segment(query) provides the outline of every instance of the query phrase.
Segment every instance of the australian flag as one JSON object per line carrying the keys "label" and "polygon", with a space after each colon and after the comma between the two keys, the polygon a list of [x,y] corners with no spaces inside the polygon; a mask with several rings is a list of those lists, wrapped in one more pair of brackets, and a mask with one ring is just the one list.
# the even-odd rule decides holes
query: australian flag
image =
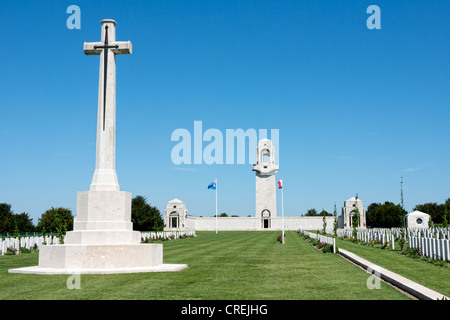
{"label": "australian flag", "polygon": [[216,188],[216,178],[215,180],[211,182],[208,186],[208,189],[212,189],[215,190]]}

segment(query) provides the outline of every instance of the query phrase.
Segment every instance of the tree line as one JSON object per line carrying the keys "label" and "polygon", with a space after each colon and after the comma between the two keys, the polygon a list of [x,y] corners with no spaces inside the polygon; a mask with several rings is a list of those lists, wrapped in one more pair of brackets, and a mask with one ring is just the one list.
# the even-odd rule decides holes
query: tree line
{"label": "tree line", "polygon": [[[378,203],[373,203],[368,206],[366,213],[366,220],[367,226],[383,228],[398,227],[403,226],[403,222],[404,216],[408,213],[401,205],[386,201],[384,204]],[[413,211],[420,211],[430,215],[431,224],[448,226],[448,221],[450,221],[450,197],[443,204],[431,203],[418,204],[413,209]]]}
{"label": "tree line", "polygon": [[322,209],[322,210],[319,214],[316,209],[312,208],[314,209],[308,209],[306,213],[302,216],[333,216],[333,214],[327,212],[326,210]]}
{"label": "tree line", "polygon": [[[25,212],[18,214],[14,213],[10,204],[6,203],[0,203],[0,233],[8,233],[12,234],[38,232],[59,232],[62,228],[66,231],[73,231],[73,223],[74,217],[71,210],[63,207],[52,208],[45,211],[38,220],[38,224],[34,226],[32,218]],[[138,195],[132,199],[131,218],[133,225],[133,230],[140,231],[156,231],[163,230],[164,226],[164,222],[160,211],[157,207],[150,205],[145,197]]]}
{"label": "tree line", "polygon": [[[384,204],[380,203],[373,203],[368,206],[366,212],[366,223],[368,227],[377,228],[403,227],[403,218],[408,213],[401,205],[386,201]],[[429,214],[433,224],[443,225],[447,226],[450,221],[450,197],[443,204],[432,203],[417,204],[412,211],[420,211]],[[302,216],[331,216],[334,215],[322,209],[321,213],[314,209],[310,209]]]}

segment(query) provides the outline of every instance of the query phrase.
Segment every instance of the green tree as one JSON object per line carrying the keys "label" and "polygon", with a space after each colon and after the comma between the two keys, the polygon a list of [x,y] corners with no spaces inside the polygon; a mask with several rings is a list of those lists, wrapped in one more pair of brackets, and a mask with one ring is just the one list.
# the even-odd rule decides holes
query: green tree
{"label": "green tree", "polygon": [[323,232],[326,233],[326,228],[327,224],[326,219],[326,214],[323,214],[323,220],[322,218],[323,222]]}
{"label": "green tree", "polygon": [[448,211],[446,207],[444,210],[444,216],[443,220],[442,227],[447,228],[448,226],[448,219],[447,221]]}
{"label": "green tree", "polygon": [[447,199],[446,199],[445,203],[442,205],[444,209],[444,213],[446,212],[447,221],[450,221],[450,214],[449,216],[450,210],[450,198],[449,198]]}
{"label": "green tree", "polygon": [[413,211],[417,210],[426,213],[430,215],[430,219],[435,223],[442,223],[443,221],[444,212],[445,204],[443,205],[439,205],[436,203],[426,203],[422,204],[419,204],[414,207]]}
{"label": "green tree", "polygon": [[46,232],[55,232],[62,233],[64,228],[67,232],[73,230],[73,222],[74,218],[70,209],[60,207],[56,209],[52,207],[52,208],[48,210],[43,214],[41,216],[38,221],[37,230],[46,230]]}
{"label": "green tree", "polygon": [[156,231],[164,229],[164,222],[160,212],[158,208],[147,203],[147,199],[143,196],[138,195],[132,199],[131,218],[133,225],[133,230],[142,231]]}
{"label": "green tree", "polygon": [[19,237],[20,232],[17,225],[17,222],[14,222],[15,227],[14,228],[13,238],[14,237],[16,238]]}
{"label": "green tree", "polygon": [[17,223],[17,227],[19,231],[20,232],[34,232],[36,228],[35,227],[32,221],[32,220],[26,212],[19,214],[14,214],[13,216],[13,220],[16,225]]}
{"label": "green tree", "polygon": [[413,210],[416,210],[429,214],[431,219],[433,223],[438,224],[444,224],[446,219],[447,223],[447,225],[450,220],[449,211],[450,213],[450,198],[449,198],[442,204],[432,203],[428,203],[420,204],[416,205]]}
{"label": "green tree", "polygon": [[403,248],[406,243],[405,236],[405,228],[401,228],[400,231],[399,244],[401,248],[401,251],[403,251]]}
{"label": "green tree", "polygon": [[305,215],[306,216],[319,216],[319,214],[318,214],[316,209],[309,209]]}
{"label": "green tree", "polygon": [[366,216],[366,222],[367,226],[374,227],[376,227],[378,224],[379,226],[380,216],[379,216],[381,212],[378,208],[383,205],[380,203],[372,203],[367,207]]}
{"label": "green tree", "polygon": [[401,227],[403,224],[403,216],[407,213],[403,208],[402,210],[401,204],[395,205],[394,203],[386,201],[384,204],[376,203],[369,204],[366,214],[367,225],[373,228],[382,228]]}
{"label": "green tree", "polygon": [[323,216],[332,216],[332,214],[323,209],[322,210],[318,215]]}
{"label": "green tree", "polygon": [[[221,213],[217,216],[220,217],[228,217],[228,214],[224,212],[222,213]],[[214,216],[215,218],[215,215]]]}
{"label": "green tree", "polygon": [[354,213],[352,218],[353,234],[352,232],[353,238],[354,239],[358,238],[357,237],[357,229],[359,226],[359,219],[360,221],[359,214],[359,210],[357,205],[358,195],[359,194],[356,194],[355,201],[355,208]]}
{"label": "green tree", "polygon": [[14,231],[13,212],[11,209],[11,205],[6,203],[0,203],[0,233],[11,233]]}
{"label": "green tree", "polygon": [[403,175],[401,175],[401,186],[400,190],[401,188],[400,193],[401,202],[400,204],[402,209],[404,209],[404,204],[403,189]]}
{"label": "green tree", "polygon": [[64,238],[66,234],[67,230],[67,221],[63,218],[61,216],[59,212],[52,207],[51,211],[52,210],[54,218],[55,230],[59,239],[60,239],[60,243],[64,244]]}
{"label": "green tree", "polygon": [[334,203],[334,212],[333,210],[334,221],[333,228],[334,232],[334,236],[337,236],[338,219],[337,216],[336,203]]}

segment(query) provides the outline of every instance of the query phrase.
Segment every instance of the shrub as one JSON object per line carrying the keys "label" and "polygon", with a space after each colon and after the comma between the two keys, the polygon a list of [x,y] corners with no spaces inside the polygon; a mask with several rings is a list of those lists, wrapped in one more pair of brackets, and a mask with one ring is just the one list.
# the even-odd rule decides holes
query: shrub
{"label": "shrub", "polygon": [[303,233],[299,231],[298,234],[306,240],[309,240],[310,239],[309,235]]}
{"label": "shrub", "polygon": [[17,249],[10,247],[8,248],[7,249],[5,253],[5,255],[15,255],[17,253]]}
{"label": "shrub", "polygon": [[[310,238],[310,237],[301,233],[298,233],[305,238],[305,240],[312,244],[316,248],[324,253],[333,253],[333,246],[332,244],[328,244],[321,242],[317,239]],[[337,247],[336,250],[337,252]]]}
{"label": "shrub", "polygon": [[438,260],[434,260],[432,263],[435,265],[443,267],[446,265],[445,261],[437,259]]}
{"label": "shrub", "polygon": [[318,242],[316,247],[319,249],[320,249],[324,248],[327,244],[322,242]]}
{"label": "shrub", "polygon": [[403,251],[403,248],[406,243],[405,236],[405,230],[402,228],[400,232],[399,243],[401,251]]}
{"label": "shrub", "polygon": [[322,252],[325,253],[332,253],[333,251],[333,246],[331,244],[327,244],[322,248]]}
{"label": "shrub", "polygon": [[20,247],[19,250],[20,253],[31,253],[31,250],[24,247]]}
{"label": "shrub", "polygon": [[420,258],[422,255],[421,250],[418,248],[406,248],[402,253],[402,255],[404,255],[408,257],[416,258]]}

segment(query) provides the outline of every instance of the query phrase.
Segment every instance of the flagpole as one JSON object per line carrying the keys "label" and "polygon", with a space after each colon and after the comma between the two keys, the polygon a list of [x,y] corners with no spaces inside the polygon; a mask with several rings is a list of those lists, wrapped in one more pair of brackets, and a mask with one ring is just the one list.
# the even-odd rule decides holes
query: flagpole
{"label": "flagpole", "polygon": [[[284,230],[284,196],[283,198],[284,192],[284,187],[280,188],[282,189],[282,241],[283,245],[285,241]],[[281,180],[282,182],[282,179]]]}
{"label": "flagpole", "polygon": [[218,209],[217,194],[218,183],[217,182],[217,177],[216,180],[216,234],[218,233],[217,224],[218,226],[217,221]]}

